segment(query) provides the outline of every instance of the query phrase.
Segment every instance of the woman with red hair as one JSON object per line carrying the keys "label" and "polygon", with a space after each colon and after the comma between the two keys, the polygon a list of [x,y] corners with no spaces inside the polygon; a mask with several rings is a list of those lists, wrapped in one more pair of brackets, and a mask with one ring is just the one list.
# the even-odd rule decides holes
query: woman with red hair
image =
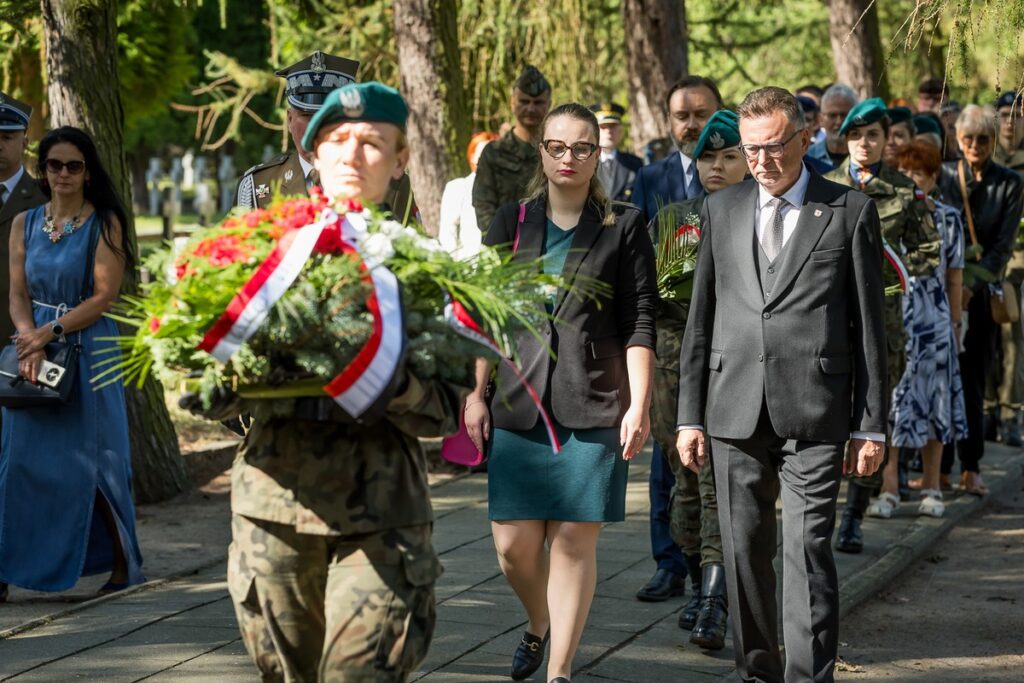
{"label": "woman with red hair", "polygon": [[457,258],[470,258],[480,250],[481,236],[472,202],[472,190],[476,174],[477,164],[485,146],[497,138],[496,134],[489,132],[481,132],[472,136],[467,149],[467,158],[471,171],[469,175],[455,179],[447,183],[442,195],[439,225],[439,239],[443,247]]}

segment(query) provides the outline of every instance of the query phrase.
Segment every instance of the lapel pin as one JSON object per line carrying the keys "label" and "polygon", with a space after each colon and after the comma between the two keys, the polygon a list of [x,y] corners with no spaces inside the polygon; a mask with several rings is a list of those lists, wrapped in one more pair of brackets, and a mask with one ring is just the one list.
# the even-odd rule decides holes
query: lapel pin
{"label": "lapel pin", "polygon": [[816,217],[820,217],[822,215],[822,211],[820,209],[816,209],[814,213],[815,218]]}

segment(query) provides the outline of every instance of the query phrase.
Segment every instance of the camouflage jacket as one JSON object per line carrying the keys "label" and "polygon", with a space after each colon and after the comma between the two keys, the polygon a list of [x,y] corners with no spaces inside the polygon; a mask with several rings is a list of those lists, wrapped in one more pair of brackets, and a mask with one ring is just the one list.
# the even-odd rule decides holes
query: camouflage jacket
{"label": "camouflage jacket", "polygon": [[503,137],[487,145],[481,154],[473,187],[472,199],[481,232],[486,233],[490,226],[499,207],[508,203],[518,201],[524,198],[530,180],[536,171],[539,161],[539,154],[535,146],[523,141],[512,130]]}
{"label": "camouflage jacket", "polygon": [[[1012,254],[1006,268],[1006,278],[1016,285],[1020,285],[1024,280],[1024,235],[1019,234],[1014,244]],[[1019,148],[1012,153],[1006,153],[998,143],[992,158],[995,162],[1017,172],[1024,179],[1024,142]]]}
{"label": "camouflage jacket", "polygon": [[[914,184],[909,178],[889,168],[883,162],[878,174],[871,179],[862,191],[874,201],[880,217],[883,238],[898,253],[911,276],[928,275],[939,265],[941,257],[941,237],[934,223],[926,196]],[[825,175],[827,179],[860,190],[850,174],[850,161],[848,157],[840,166]],[[898,278],[893,268],[885,268],[885,285],[890,286],[898,283]]]}
{"label": "camouflage jacket", "polygon": [[425,458],[417,437],[436,437],[456,432],[461,402],[469,389],[436,381],[424,382],[408,374],[407,387],[388,404],[384,420],[372,425],[356,425],[338,410],[337,419],[319,421],[292,418],[293,401],[254,401],[233,406],[233,410],[249,411],[253,422],[237,454],[232,473],[232,512],[249,517],[294,526],[298,533],[317,535],[351,535],[431,523],[432,517]]}

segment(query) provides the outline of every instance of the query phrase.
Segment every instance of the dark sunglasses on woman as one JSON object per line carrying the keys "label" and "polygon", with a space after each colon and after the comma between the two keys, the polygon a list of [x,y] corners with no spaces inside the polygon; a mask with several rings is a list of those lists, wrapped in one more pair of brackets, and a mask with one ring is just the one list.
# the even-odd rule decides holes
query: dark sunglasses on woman
{"label": "dark sunglasses on woman", "polygon": [[85,161],[75,160],[64,162],[52,158],[46,160],[45,167],[48,172],[56,175],[60,174],[65,167],[70,175],[77,175],[81,173],[85,170]]}

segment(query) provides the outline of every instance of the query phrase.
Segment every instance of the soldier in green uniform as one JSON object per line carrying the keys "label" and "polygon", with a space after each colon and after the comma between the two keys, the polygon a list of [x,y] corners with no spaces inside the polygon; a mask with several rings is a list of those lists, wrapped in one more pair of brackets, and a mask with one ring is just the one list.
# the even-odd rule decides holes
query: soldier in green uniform
{"label": "soldier in green uniform", "polygon": [[[890,124],[884,102],[877,97],[860,103],[851,109],[840,130],[840,134],[846,137],[850,155],[841,165],[825,176],[832,181],[859,189],[874,200],[881,220],[882,238],[893,248],[909,275],[923,275],[929,273],[938,265],[940,258],[941,238],[934,224],[925,196],[910,179],[887,166],[882,160]],[[841,523],[835,549],[845,552],[861,552],[863,545],[860,524],[874,490],[880,487],[884,463],[875,474],[865,478],[851,477]],[[888,362],[888,388],[891,394],[902,375],[906,366],[905,348],[907,336],[902,321],[902,295],[894,294],[886,298],[885,316]],[[900,283],[896,268],[884,265],[884,281],[887,287]],[[889,457],[898,457],[898,449],[890,449]]]}
{"label": "soldier in green uniform", "polygon": [[[249,411],[254,421],[237,455],[232,472],[232,540],[228,561],[228,582],[243,640],[265,681],[404,682],[425,657],[435,625],[434,583],[442,571],[431,541],[432,515],[424,455],[417,439],[456,432],[460,405],[469,388],[421,380],[403,369],[384,412],[385,425],[356,423],[328,398],[246,402],[227,394],[202,414],[215,420]],[[409,157],[405,134],[407,107],[398,92],[378,83],[348,84],[330,94],[308,124],[301,146],[314,154],[325,194],[332,200],[351,198],[382,202],[390,179],[401,175]],[[360,173],[356,181],[350,176],[356,154]]]}
{"label": "soldier in green uniform", "polygon": [[[683,552],[692,586],[691,598],[680,613],[679,627],[692,631],[690,641],[712,651],[724,647],[727,613],[722,545],[713,468],[703,467],[698,475],[684,466],[676,449],[676,432],[680,355],[689,306],[688,292],[679,292],[677,298],[660,300],[657,316],[657,354],[651,412],[652,434],[659,444],[675,478],[669,505],[671,537]],[[656,245],[661,245],[668,231],[674,237],[681,228],[692,240],[699,237],[701,211],[706,195],[744,180],[747,164],[739,148],[740,140],[737,116],[730,110],[719,110],[709,118],[698,139],[693,154],[703,191],[695,197],[665,206],[650,223],[649,230]]]}
{"label": "soldier in green uniform", "polygon": [[[1022,411],[1024,404],[1024,332],[1020,323],[1002,325],[1001,334],[1003,364],[998,394],[1000,407],[1001,439],[1004,444],[1014,447],[1021,447]],[[999,97],[996,103],[999,119],[998,139],[993,156],[995,163],[1008,167],[1024,177],[1024,99],[1015,92],[1006,92]],[[1024,244],[1018,236],[1006,272],[1006,277],[1018,291],[1024,281]]]}
{"label": "soldier in green uniform", "polygon": [[[303,195],[313,186],[318,184],[318,176],[313,166],[313,155],[301,148],[301,141],[311,118],[320,108],[330,92],[355,80],[359,62],[317,51],[300,61],[277,71],[275,75],[286,79],[286,92],[288,103],[286,122],[294,148],[246,171],[241,177],[236,195],[236,204],[244,209],[263,208],[272,203],[275,193],[281,196]],[[406,224],[415,214],[415,205],[408,176],[404,174],[391,182],[383,203],[392,209],[397,219]]]}
{"label": "soldier in green uniform", "polygon": [[528,64],[513,86],[510,104],[515,121],[514,127],[504,136],[486,146],[478,163],[476,178],[473,185],[472,201],[477,214],[478,226],[482,233],[486,233],[499,207],[510,202],[518,201],[525,197],[527,187],[539,164],[538,146],[542,123],[551,105],[551,86],[541,72]]}

